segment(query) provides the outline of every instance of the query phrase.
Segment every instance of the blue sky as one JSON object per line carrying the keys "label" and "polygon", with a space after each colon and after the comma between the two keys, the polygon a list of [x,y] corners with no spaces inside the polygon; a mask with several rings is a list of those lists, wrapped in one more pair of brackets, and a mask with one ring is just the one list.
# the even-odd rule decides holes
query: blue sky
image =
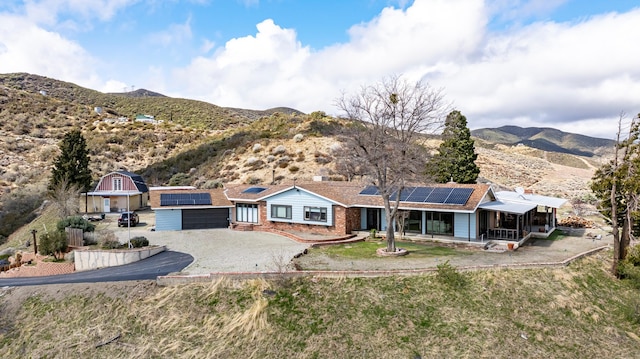
{"label": "blue sky", "polygon": [[401,75],[412,81],[422,80],[444,91],[448,100],[467,117],[471,128],[508,125],[552,127],[599,137],[613,138],[621,112],[631,116],[640,112],[640,30],[640,1],[634,0],[291,0],[5,0],[0,3],[0,73],[27,72],[60,79],[108,93],[143,88],[171,96],[202,100],[221,106],[262,109],[286,105],[308,113],[317,110],[338,114],[334,102],[344,90],[348,93],[390,75]]}

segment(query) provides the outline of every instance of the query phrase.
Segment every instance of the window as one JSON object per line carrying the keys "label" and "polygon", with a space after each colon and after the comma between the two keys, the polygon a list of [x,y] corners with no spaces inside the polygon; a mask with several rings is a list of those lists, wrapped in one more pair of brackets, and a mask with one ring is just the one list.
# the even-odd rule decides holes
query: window
{"label": "window", "polygon": [[304,219],[308,221],[315,221],[326,222],[327,220],[327,208],[325,207],[306,207],[305,205],[304,210]]}
{"label": "window", "polygon": [[257,204],[249,204],[237,203],[236,206],[236,221],[243,222],[258,223],[258,208]]}
{"label": "window", "polygon": [[427,220],[427,226],[426,230],[427,234],[446,235],[453,235],[453,213],[427,212],[426,216]]}
{"label": "window", "polygon": [[272,205],[271,208],[271,218],[290,219],[292,218],[292,206],[288,205]]}
{"label": "window", "polygon": [[113,190],[116,191],[122,191],[122,178],[120,177],[116,177],[114,178],[113,179]]}

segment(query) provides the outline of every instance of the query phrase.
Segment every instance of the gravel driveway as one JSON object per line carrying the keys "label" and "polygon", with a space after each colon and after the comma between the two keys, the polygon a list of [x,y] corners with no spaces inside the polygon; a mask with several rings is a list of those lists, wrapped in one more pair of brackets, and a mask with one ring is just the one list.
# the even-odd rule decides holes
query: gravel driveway
{"label": "gravel driveway", "polygon": [[[141,224],[130,229],[131,237],[144,236],[154,245],[166,245],[167,249],[190,254],[195,258],[194,262],[183,270],[182,274],[206,274],[214,272],[271,271],[277,270],[282,266],[287,265],[294,256],[304,251],[309,245],[296,242],[288,238],[274,234],[261,232],[245,232],[226,229],[190,230],[178,231],[149,231],[154,221],[153,213],[139,212]],[[129,228],[119,228],[110,214],[106,222],[109,229],[113,229],[120,242],[126,243],[129,237]]]}
{"label": "gravel driveway", "polygon": [[[150,232],[154,222],[153,212],[139,212],[141,223],[137,226],[131,228],[131,236],[145,236],[151,244],[166,245],[168,249],[191,254],[195,259],[193,263],[183,270],[183,274],[205,274],[217,272],[276,271],[288,264],[294,256],[304,251],[310,245],[299,243],[285,237],[265,232],[246,232],[221,229]],[[447,260],[455,267],[559,262],[578,254],[594,248],[612,244],[612,237],[606,231],[593,229],[571,230],[571,234],[558,241],[535,240],[514,252],[494,253],[476,250],[466,254],[439,258],[413,260],[410,255],[399,260],[386,258],[375,260],[331,258],[317,251],[312,252],[295,260],[302,268],[317,270],[379,270],[432,268]],[[104,224],[114,231],[121,242],[125,243],[129,237],[128,228],[118,228],[114,217],[109,215]],[[596,240],[589,237],[594,234],[600,234],[602,239]]]}

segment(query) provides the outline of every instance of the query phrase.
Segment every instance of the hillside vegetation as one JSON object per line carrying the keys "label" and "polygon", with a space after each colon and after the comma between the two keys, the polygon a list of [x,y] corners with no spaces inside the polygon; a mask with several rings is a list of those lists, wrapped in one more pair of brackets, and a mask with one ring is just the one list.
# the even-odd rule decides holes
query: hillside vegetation
{"label": "hillside vegetation", "polygon": [[[29,218],[29,214],[41,204],[53,159],[59,154],[58,141],[71,129],[80,128],[87,140],[94,182],[107,173],[121,169],[141,174],[150,185],[191,185],[210,188],[226,183],[267,183],[293,179],[308,180],[317,175],[337,180],[345,179],[337,163],[342,150],[336,136],[344,122],[319,112],[304,114],[290,108],[282,107],[261,111],[220,107],[206,102],[172,98],[143,89],[129,92],[105,94],[69,83],[36,75],[17,73],[0,75],[0,209],[0,236],[7,236],[15,227],[5,227],[1,219],[8,214],[7,209],[20,208],[20,213],[11,213],[16,218]],[[595,169],[602,162],[606,140],[591,139],[550,129],[521,129],[509,127],[495,130],[485,129],[480,134],[495,133],[503,137],[484,140],[476,136],[477,163],[481,169],[480,180],[502,188],[527,187],[539,193],[574,198],[588,195],[588,183]],[[565,150],[552,151],[532,148],[521,143],[524,136],[552,141]],[[134,118],[137,114],[155,115],[160,124],[116,121],[120,117]],[[440,142],[437,138],[428,142],[433,152]],[[593,154],[589,157],[574,155],[575,151]],[[95,107],[102,107],[101,114],[94,111]]]}
{"label": "hillside vegetation", "polygon": [[3,289],[0,344],[6,357],[175,358],[179,357],[256,358],[601,358],[635,358],[640,348],[640,297],[637,289],[608,275],[610,253],[604,253],[555,269],[496,270],[461,273],[443,269],[431,276],[342,279],[311,278],[270,282],[259,279],[241,282],[217,281],[211,283],[159,288],[149,283],[109,283],[93,286],[89,284]]}

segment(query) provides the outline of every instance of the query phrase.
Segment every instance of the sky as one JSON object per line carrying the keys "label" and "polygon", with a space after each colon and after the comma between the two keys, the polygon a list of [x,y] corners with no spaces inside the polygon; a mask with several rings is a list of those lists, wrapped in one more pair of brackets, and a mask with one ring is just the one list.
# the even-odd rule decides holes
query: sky
{"label": "sky", "polygon": [[411,83],[420,81],[444,92],[446,100],[466,116],[470,129],[511,125],[526,127],[549,127],[596,137],[615,138],[621,116],[627,122],[640,112],[640,0],[186,0],[1,0],[0,5],[0,73],[26,72],[58,79],[103,92],[123,92],[142,88],[169,96],[205,101],[220,106],[260,110],[283,106],[306,112],[323,111],[331,115],[341,115],[335,101],[343,94],[355,94],[363,86],[373,84],[391,76],[400,76]]}

